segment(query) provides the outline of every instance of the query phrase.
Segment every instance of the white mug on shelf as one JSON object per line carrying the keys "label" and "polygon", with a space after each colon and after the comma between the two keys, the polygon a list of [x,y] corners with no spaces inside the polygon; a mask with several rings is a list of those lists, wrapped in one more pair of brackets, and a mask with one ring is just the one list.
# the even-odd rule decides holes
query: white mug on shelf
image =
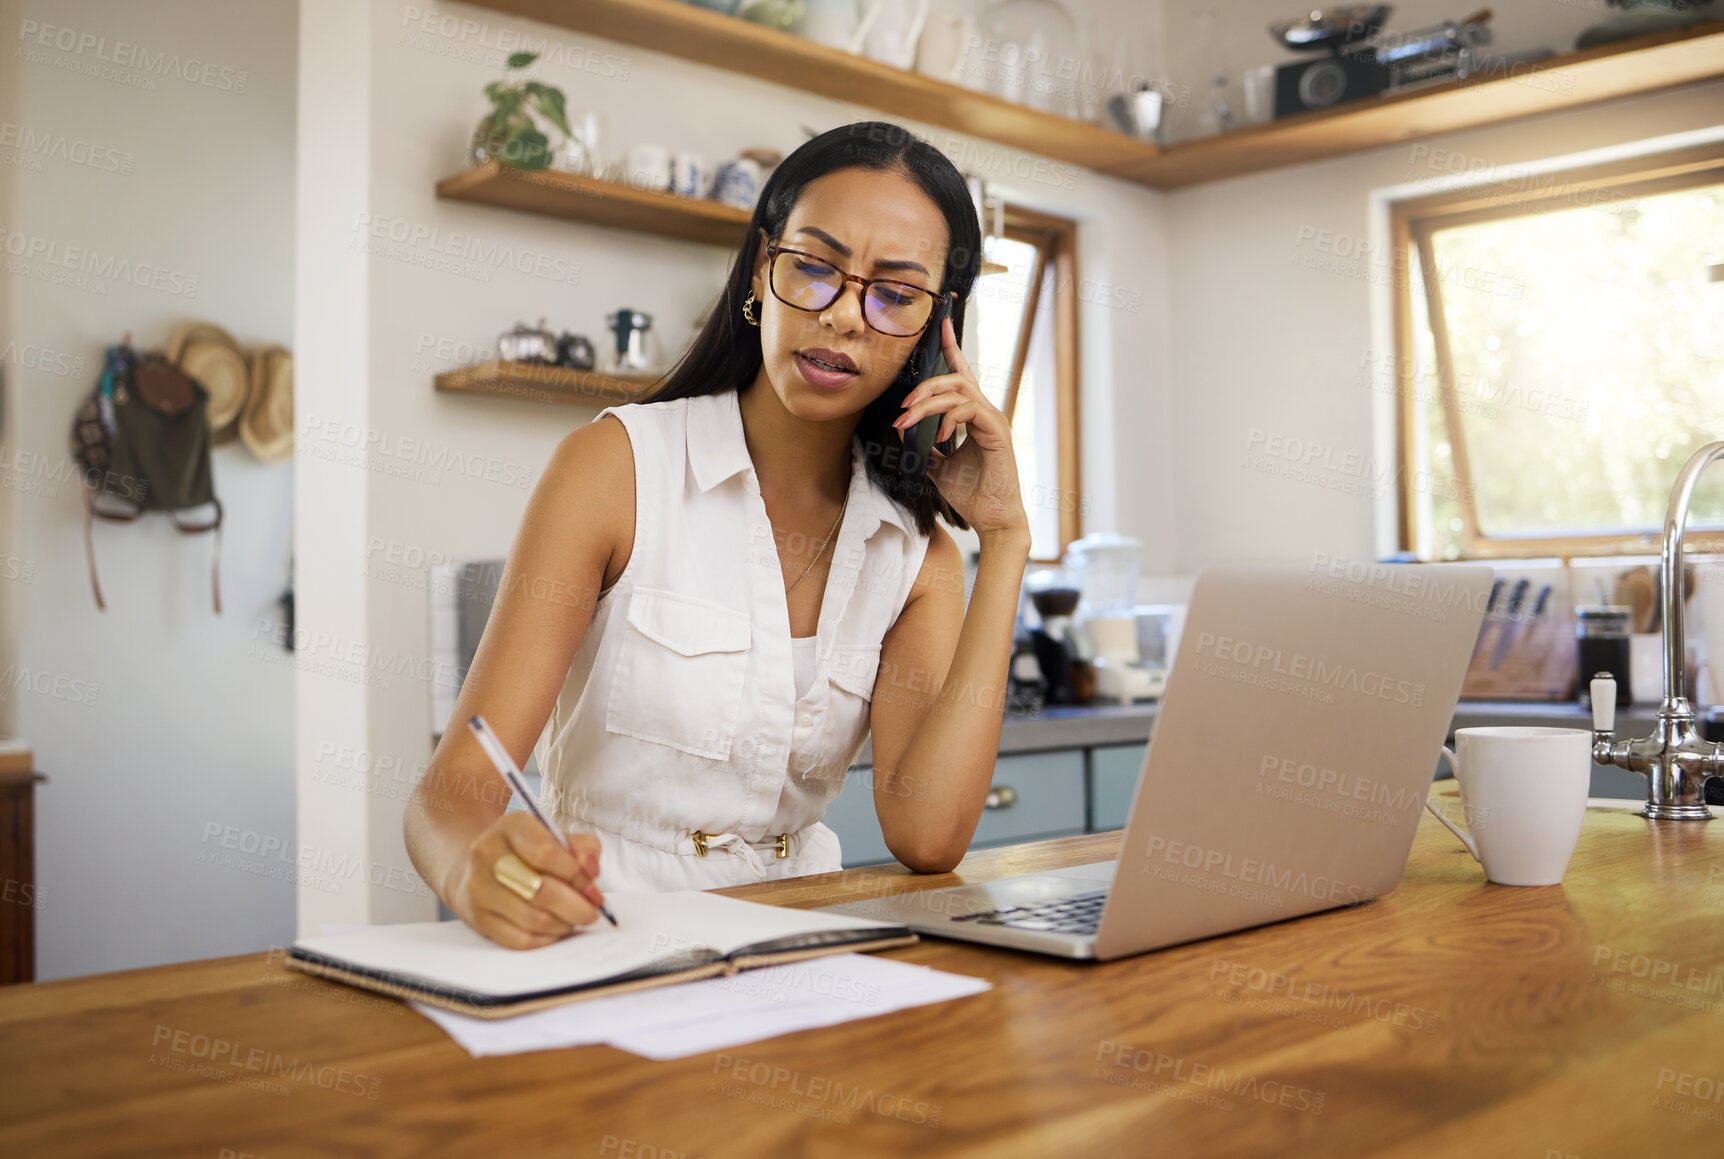
{"label": "white mug on shelf", "polygon": [[1483,866],[1488,881],[1513,886],[1542,886],[1559,884],[1575,849],[1585,813],[1591,774],[1591,733],[1584,730],[1543,727],[1475,727],[1456,730],[1456,750],[1442,749],[1454,773],[1470,834],[1459,828],[1429,799],[1427,805],[1440,822],[1452,831]]}
{"label": "white mug on shelf", "polygon": [[763,179],[763,172],[759,163],[748,157],[737,157],[726,162],[718,168],[710,196],[719,201],[742,209],[752,209],[758,197]]}
{"label": "white mug on shelf", "polygon": [[627,151],[626,174],[628,184],[641,188],[662,191],[670,190],[672,182],[672,168],[671,155],[665,147],[654,145],[634,145]]}
{"label": "white mug on shelf", "polygon": [[672,160],[672,172],[671,191],[686,197],[702,198],[706,196],[712,182],[711,169],[705,157],[697,153],[684,151],[675,154]]}

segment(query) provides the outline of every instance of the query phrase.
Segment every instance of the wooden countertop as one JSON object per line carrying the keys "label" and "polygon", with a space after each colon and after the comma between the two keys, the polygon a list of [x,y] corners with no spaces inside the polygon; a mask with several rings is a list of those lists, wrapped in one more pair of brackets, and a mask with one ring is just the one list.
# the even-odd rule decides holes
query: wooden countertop
{"label": "wooden countertop", "polygon": [[[993,980],[989,993],[672,1062],[653,1062],[601,1046],[473,1060],[428,1021],[398,1003],[286,971],[274,957],[258,954],[0,990],[0,1155],[510,1156],[721,1157],[938,1155],[1225,1156],[1714,1156],[1724,1145],[1724,825],[1650,824],[1627,810],[1591,809],[1564,886],[1529,890],[1490,885],[1450,835],[1425,815],[1401,887],[1375,903],[1111,963],[1083,965],[929,939],[892,956]],[[756,900],[806,906],[1107,858],[1119,842],[1116,832],[974,853],[948,878],[873,868],[729,891]],[[214,1067],[163,1042],[182,1032],[225,1054]],[[265,1059],[280,1055],[299,1075],[268,1080]]]}

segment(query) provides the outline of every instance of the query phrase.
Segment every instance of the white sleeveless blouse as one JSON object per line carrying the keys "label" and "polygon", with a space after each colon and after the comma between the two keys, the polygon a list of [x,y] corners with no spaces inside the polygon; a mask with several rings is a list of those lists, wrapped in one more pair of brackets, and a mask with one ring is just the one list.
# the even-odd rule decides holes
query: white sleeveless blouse
{"label": "white sleeveless blouse", "polygon": [[[911,515],[867,478],[860,441],[852,439],[852,472],[846,513],[836,535],[813,648],[811,686],[796,687],[785,587],[775,540],[745,442],[737,393],[606,407],[627,428],[636,467],[636,522],[632,552],[623,573],[597,599],[594,614],[535,750],[547,807],[556,823],[601,837],[601,888],[625,891],[704,889],[840,869],[839,841],[820,819],[864,741],[882,641],[904,606],[928,548]],[[706,855],[697,852],[695,832],[705,836]]]}

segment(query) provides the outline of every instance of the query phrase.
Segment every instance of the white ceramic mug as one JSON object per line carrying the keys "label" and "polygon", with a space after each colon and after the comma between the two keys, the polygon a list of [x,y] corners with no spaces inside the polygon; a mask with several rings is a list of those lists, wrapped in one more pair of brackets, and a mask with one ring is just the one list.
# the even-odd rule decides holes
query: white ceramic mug
{"label": "white ceramic mug", "polygon": [[672,157],[672,170],[671,191],[683,196],[699,198],[705,197],[712,183],[711,171],[707,161],[701,154],[690,152],[679,152]]}
{"label": "white ceramic mug", "polygon": [[672,167],[671,154],[664,147],[650,144],[632,146],[626,154],[626,170],[629,183],[639,188],[661,191],[669,191],[672,181]]}
{"label": "white ceramic mug", "polygon": [[758,197],[763,179],[763,172],[758,162],[746,157],[737,157],[726,162],[718,169],[710,196],[724,203],[745,209],[752,209]]}
{"label": "white ceramic mug", "polygon": [[1584,818],[1591,773],[1591,733],[1584,730],[1543,727],[1475,727],[1456,730],[1456,751],[1443,748],[1459,786],[1464,814],[1472,832],[1462,831],[1428,799],[1427,806],[1442,824],[1455,833],[1484,868],[1488,880],[1504,885],[1539,886],[1559,884],[1573,853]]}

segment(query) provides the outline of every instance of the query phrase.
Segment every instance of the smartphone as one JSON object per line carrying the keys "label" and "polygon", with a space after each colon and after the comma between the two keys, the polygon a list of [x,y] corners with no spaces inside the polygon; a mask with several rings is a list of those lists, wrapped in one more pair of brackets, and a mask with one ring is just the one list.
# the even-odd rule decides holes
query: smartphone
{"label": "smartphone", "polygon": [[[942,330],[944,320],[949,313],[950,299],[943,296],[936,306],[921,340],[911,355],[912,376],[904,391],[905,396],[929,378],[950,372],[943,354]],[[901,432],[901,447],[904,472],[911,480],[925,478],[933,448],[944,414],[934,413]]]}

